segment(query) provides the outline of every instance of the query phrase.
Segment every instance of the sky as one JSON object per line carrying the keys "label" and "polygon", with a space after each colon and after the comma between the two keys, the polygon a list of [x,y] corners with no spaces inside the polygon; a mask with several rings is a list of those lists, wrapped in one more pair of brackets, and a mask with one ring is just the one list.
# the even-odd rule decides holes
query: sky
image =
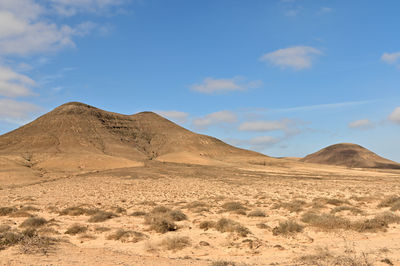
{"label": "sky", "polygon": [[126,114],[132,114],[143,111],[153,111],[193,131],[216,137],[230,144],[278,157],[302,157],[334,143],[357,143],[387,158],[400,162],[400,36],[398,32],[400,1],[394,0],[383,1],[285,0],[205,0],[199,1],[169,0],[0,0],[0,135],[13,130],[66,102],[79,101],[110,111]]}

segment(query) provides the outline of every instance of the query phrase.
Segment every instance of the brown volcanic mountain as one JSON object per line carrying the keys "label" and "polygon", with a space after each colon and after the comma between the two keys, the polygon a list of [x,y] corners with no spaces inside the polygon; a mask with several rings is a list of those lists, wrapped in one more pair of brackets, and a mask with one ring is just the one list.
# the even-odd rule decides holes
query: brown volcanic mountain
{"label": "brown volcanic mountain", "polygon": [[396,169],[400,169],[400,164],[397,163],[379,156],[378,155],[359,145],[347,143],[342,143],[329,146],[315,153],[308,155],[299,161],[313,163],[335,165],[342,166],[362,168],[375,168]]}
{"label": "brown volcanic mountain", "polygon": [[0,155],[21,157],[43,169],[83,168],[88,169],[100,169],[133,166],[150,159],[188,163],[211,164],[218,162],[223,162],[262,157],[264,159],[268,157],[258,153],[233,147],[215,138],[191,132],[152,112],[144,112],[133,115],[125,115],[104,111],[82,103],[73,102],[62,105],[32,122],[16,130],[0,136]]}

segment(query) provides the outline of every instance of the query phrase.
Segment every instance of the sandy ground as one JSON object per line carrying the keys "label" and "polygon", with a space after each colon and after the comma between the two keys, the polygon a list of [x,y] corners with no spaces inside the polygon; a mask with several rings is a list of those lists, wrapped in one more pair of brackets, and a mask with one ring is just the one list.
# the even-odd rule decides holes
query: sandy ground
{"label": "sandy ground", "polygon": [[[266,165],[245,165],[238,167],[207,166],[154,162],[150,162],[143,166],[118,169],[52,178],[46,177],[32,184],[10,185],[2,184],[0,188],[0,234],[3,238],[0,265],[216,265],[400,265],[400,219],[395,197],[385,205],[382,201],[393,195],[400,196],[399,171],[353,170],[337,167],[307,166],[294,168],[290,167],[273,167]],[[31,229],[33,237],[12,244],[4,241],[6,232],[21,232]],[[165,232],[157,232],[159,227],[151,223],[152,217],[165,218],[174,225]],[[90,221],[91,217],[97,210],[113,214],[103,221]],[[32,216],[44,218],[45,222],[23,227],[22,223]],[[311,222],[304,217],[311,213],[326,220]],[[66,233],[72,226],[86,228],[74,234]],[[78,206],[84,213],[75,213],[64,210]],[[161,206],[167,207],[161,214],[154,209]],[[384,213],[391,218],[378,220]],[[174,210],[179,212],[174,216],[169,214]],[[286,221],[294,222],[285,226]]]}

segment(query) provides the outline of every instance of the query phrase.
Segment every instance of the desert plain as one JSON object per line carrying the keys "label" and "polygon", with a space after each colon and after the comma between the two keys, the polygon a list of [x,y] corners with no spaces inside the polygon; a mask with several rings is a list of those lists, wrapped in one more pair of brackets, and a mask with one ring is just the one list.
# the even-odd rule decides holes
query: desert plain
{"label": "desert plain", "polygon": [[233,147],[213,138],[190,132],[152,113],[125,116],[104,111],[79,103],[71,103],[62,106],[21,128],[0,137],[0,264],[5,265],[302,265],[400,265],[400,171],[397,164],[377,157],[368,151],[361,151],[349,144],[344,144],[347,150],[342,156],[335,154],[336,164],[311,163],[297,158],[275,158]]}

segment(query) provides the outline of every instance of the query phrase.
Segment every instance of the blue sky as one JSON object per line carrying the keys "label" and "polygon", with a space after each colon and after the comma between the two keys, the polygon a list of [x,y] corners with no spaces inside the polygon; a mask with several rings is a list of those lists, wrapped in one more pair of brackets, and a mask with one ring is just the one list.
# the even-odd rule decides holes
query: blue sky
{"label": "blue sky", "polygon": [[10,131],[68,101],[80,101],[107,110],[127,114],[148,110],[156,111],[183,126],[197,132],[214,136],[234,145],[259,151],[272,156],[302,156],[337,142],[351,142],[360,144],[387,158],[400,162],[400,68],[399,1],[336,1],[278,0],[264,1],[214,0],[210,1],[114,0],[0,0],[0,134]]}

